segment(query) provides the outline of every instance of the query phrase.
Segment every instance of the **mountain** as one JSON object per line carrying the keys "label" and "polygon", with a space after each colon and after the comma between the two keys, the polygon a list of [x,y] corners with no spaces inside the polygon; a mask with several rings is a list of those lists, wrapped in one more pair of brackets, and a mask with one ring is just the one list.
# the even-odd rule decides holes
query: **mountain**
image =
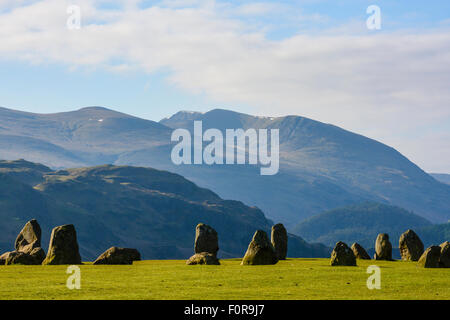
{"label": "mountain", "polygon": [[437,180],[441,182],[446,184],[450,184],[450,174],[434,173],[430,173],[431,176]]}
{"label": "mountain", "polygon": [[[220,257],[239,257],[243,255],[255,231],[261,229],[269,232],[273,223],[264,216],[263,212],[254,207],[249,207],[238,201],[223,200],[214,192],[200,187],[179,175],[150,168],[106,165],[93,167],[59,170],[55,171],[45,166],[22,160],[18,161],[0,161],[0,248],[1,252],[11,250],[17,235],[25,223],[35,217],[41,225],[43,232],[43,243],[47,245],[52,228],[59,225],[72,223],[76,226],[82,259],[92,260],[112,245],[137,248],[145,259],[188,258],[193,252],[193,244],[195,236],[195,226],[200,222],[209,224],[215,228],[219,235]],[[329,255],[329,248],[319,244],[308,244],[299,236],[289,235],[289,255],[293,257],[325,257]]]}
{"label": "mountain", "polygon": [[426,245],[427,247],[431,245],[438,245],[445,241],[450,241],[450,221],[449,223],[432,225],[423,227],[418,229],[417,231],[420,235],[422,240]]}
{"label": "mountain", "polygon": [[[158,123],[141,119],[100,107],[88,107],[77,111],[45,115],[0,109],[0,158],[11,160],[22,158],[32,161],[40,162],[53,168],[63,168],[100,165],[105,163],[156,168],[180,174],[200,186],[215,191],[221,198],[238,200],[261,209],[269,219],[284,223],[289,231],[300,221],[323,211],[365,201],[372,201],[403,207],[435,223],[447,222],[450,218],[450,186],[438,182],[394,149],[379,142],[334,126],[298,116],[271,117],[258,117],[221,109],[217,109],[204,113],[184,111],[162,120]],[[174,128],[185,128],[191,131],[195,120],[202,121],[203,129],[216,128],[221,130],[243,128],[280,129],[280,169],[277,175],[261,176],[259,165],[173,165],[170,156],[174,143],[169,140]]]}
{"label": "mountain", "polygon": [[[348,206],[327,211],[307,219],[296,226],[292,232],[296,234],[300,234],[308,241],[321,242],[329,246],[333,246],[337,241],[344,241],[350,245],[355,241],[367,248],[374,247],[375,239],[379,233],[388,233],[393,247],[398,247],[398,240],[401,234],[408,229],[412,229],[418,233],[421,238],[423,228],[434,228],[429,221],[406,210],[398,207],[372,202],[365,202],[360,204]],[[439,243],[449,239],[442,237]],[[430,245],[436,242],[430,243],[426,241],[424,243]],[[424,238],[422,240],[428,240]]]}

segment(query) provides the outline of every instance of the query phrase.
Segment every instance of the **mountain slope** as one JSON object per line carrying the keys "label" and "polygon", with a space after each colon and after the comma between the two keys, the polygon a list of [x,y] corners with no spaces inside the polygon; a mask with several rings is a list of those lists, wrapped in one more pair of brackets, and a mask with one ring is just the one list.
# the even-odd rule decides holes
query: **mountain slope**
{"label": "mountain slope", "polygon": [[[178,173],[199,185],[212,190],[225,199],[235,199],[262,209],[268,218],[284,223],[289,230],[300,221],[323,211],[368,200],[402,207],[439,224],[450,220],[450,186],[438,182],[394,149],[376,141],[331,125],[298,116],[290,116],[273,118],[253,116],[225,110],[217,109],[205,113],[191,112],[180,112],[158,123],[141,119],[99,107],[90,107],[71,112],[43,115],[0,109],[0,135],[22,137],[23,141],[16,140],[0,158],[13,159],[23,158],[41,162],[54,168],[98,165],[106,163],[150,167]],[[280,129],[280,172],[273,176],[261,176],[258,165],[174,165],[169,157],[174,144],[170,140],[171,131],[176,128],[192,129],[194,120],[202,120],[204,130],[211,128],[225,129],[246,128]]]}
{"label": "mountain slope", "polygon": [[367,202],[356,205],[348,206],[324,212],[299,223],[293,230],[294,233],[301,235],[307,240],[321,242],[332,247],[337,241],[343,241],[349,244],[357,242],[367,248],[373,248],[376,237],[380,233],[388,233],[391,241],[394,247],[398,247],[398,240],[400,235],[408,229],[412,229],[417,232],[425,227],[431,227],[431,223],[423,218],[401,208],[372,202]]}
{"label": "mountain slope", "polygon": [[430,173],[431,176],[437,180],[441,182],[446,184],[450,184],[450,174],[431,173]]}
{"label": "mountain slope", "polygon": [[[260,229],[269,231],[272,224],[259,209],[246,206],[241,202],[223,200],[210,190],[204,189],[176,174],[149,168],[105,165],[94,167],[53,171],[43,166],[23,161],[0,161],[0,249],[4,251],[11,250],[16,236],[25,222],[33,218],[38,220],[43,230],[43,243],[47,245],[51,230],[54,226],[71,223],[76,225],[82,258],[92,260],[112,245],[138,248],[145,259],[186,258],[192,254],[195,234],[195,227],[200,221],[209,224],[219,232],[220,256],[238,257],[244,254],[255,230]],[[290,244],[290,256],[322,257],[329,255],[329,249],[323,245],[309,244],[299,237],[291,235],[289,240]]]}

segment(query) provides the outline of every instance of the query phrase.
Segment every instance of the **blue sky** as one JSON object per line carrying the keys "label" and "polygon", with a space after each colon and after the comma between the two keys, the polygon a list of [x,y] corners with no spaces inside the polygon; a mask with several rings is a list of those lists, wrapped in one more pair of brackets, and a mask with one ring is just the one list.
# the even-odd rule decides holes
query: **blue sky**
{"label": "blue sky", "polygon": [[[289,114],[296,114],[335,124],[391,145],[428,171],[450,172],[450,93],[445,82],[450,80],[449,54],[450,40],[450,1],[327,1],[315,0],[264,2],[260,1],[202,1],[198,0],[144,1],[59,0],[21,1],[0,0],[0,106],[32,112],[45,113],[68,111],[87,106],[100,105],[148,119],[159,120],[180,110],[206,111],[218,107],[259,115],[279,116]],[[374,4],[381,8],[382,30],[366,30],[367,7]],[[81,7],[81,30],[67,30],[66,23],[68,16],[66,9],[70,4]]]}

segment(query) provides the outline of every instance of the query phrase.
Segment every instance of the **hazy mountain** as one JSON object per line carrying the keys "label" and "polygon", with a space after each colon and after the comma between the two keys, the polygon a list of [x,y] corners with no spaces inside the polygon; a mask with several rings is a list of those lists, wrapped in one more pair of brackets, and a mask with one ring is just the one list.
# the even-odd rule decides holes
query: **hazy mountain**
{"label": "hazy mountain", "polygon": [[450,174],[435,173],[431,173],[429,174],[437,180],[441,182],[446,184],[450,184]]}
{"label": "hazy mountain", "polygon": [[[273,118],[252,116],[230,111],[217,109],[206,113],[192,112],[180,112],[157,123],[98,107],[93,107],[65,113],[43,115],[0,109],[0,136],[9,136],[0,139],[1,149],[0,158],[9,159],[22,158],[43,163],[54,168],[98,165],[106,163],[151,167],[181,174],[198,185],[212,190],[223,198],[239,200],[262,209],[268,218],[285,223],[289,230],[301,220],[323,211],[368,200],[404,207],[434,222],[447,222],[450,218],[450,186],[438,182],[394,149],[376,141],[332,125],[297,116],[290,116]],[[174,143],[170,143],[170,136],[174,128],[184,128],[192,130],[194,120],[202,120],[204,129],[267,128],[280,130],[280,172],[273,176],[261,176],[257,165],[175,165],[171,162],[170,155]]]}
{"label": "hazy mountain", "polygon": [[[105,250],[113,245],[137,248],[145,259],[186,258],[192,254],[195,234],[195,226],[200,222],[211,224],[219,233],[220,257],[239,257],[243,255],[255,231],[260,228],[269,232],[272,224],[259,209],[247,206],[238,201],[223,200],[212,191],[202,188],[176,174],[149,168],[106,165],[102,166],[54,171],[44,166],[23,161],[0,161],[0,252],[13,250],[14,240],[26,221],[36,217],[43,230],[43,244],[48,244],[51,229],[55,226],[72,223],[76,226],[80,248],[83,259],[92,260]],[[290,234],[289,243],[289,257],[325,257],[329,255],[329,248],[319,244],[309,244],[299,237]]]}
{"label": "hazy mountain", "polygon": [[307,219],[298,224],[293,230],[293,233],[300,234],[308,241],[321,242],[329,246],[333,246],[339,241],[343,241],[350,245],[355,241],[367,248],[374,247],[375,239],[379,233],[388,233],[391,241],[394,247],[398,247],[398,240],[401,234],[408,229],[412,229],[418,232],[421,228],[431,226],[431,223],[425,219],[401,208],[372,202],[366,202],[360,204],[343,207],[324,212]]}

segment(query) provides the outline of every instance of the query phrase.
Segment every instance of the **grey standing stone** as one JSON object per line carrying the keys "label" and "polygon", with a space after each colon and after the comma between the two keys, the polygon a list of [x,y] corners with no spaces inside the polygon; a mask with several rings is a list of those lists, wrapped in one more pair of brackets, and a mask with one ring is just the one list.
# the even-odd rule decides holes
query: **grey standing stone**
{"label": "grey standing stone", "polygon": [[400,253],[402,260],[407,261],[418,261],[424,251],[424,246],[421,240],[418,236],[413,230],[409,229],[400,236],[399,241],[399,247]]}
{"label": "grey standing stone", "polygon": [[271,242],[274,248],[276,253],[279,260],[285,260],[287,255],[288,243],[288,239],[287,232],[283,224],[280,223],[273,226],[272,225],[271,234]]}
{"label": "grey standing stone", "polygon": [[370,260],[371,259],[369,255],[365,249],[359,244],[355,242],[355,243],[352,244],[351,248],[353,252],[356,259]]}
{"label": "grey standing stone", "polygon": [[378,235],[376,240],[375,247],[375,252],[374,259],[377,260],[386,260],[391,261],[392,259],[392,246],[389,240],[389,235],[383,233]]}
{"label": "grey standing stone", "polygon": [[267,236],[266,232],[261,230],[257,230],[254,235],[250,243],[243,259],[240,265],[269,265],[278,263],[278,258],[274,248]]}
{"label": "grey standing stone", "polygon": [[336,243],[336,244],[331,254],[331,257],[330,262],[331,266],[356,266],[356,258],[352,250],[345,243],[340,241],[340,242]]}
{"label": "grey standing stone", "polygon": [[197,253],[207,252],[212,254],[216,256],[219,249],[218,242],[218,234],[211,226],[201,223],[196,226],[196,234],[194,248],[194,252]]}
{"label": "grey standing stone", "polygon": [[81,264],[81,257],[79,253],[79,249],[75,227],[71,224],[66,225],[55,227],[52,231],[48,252],[46,257],[42,264],[45,265],[63,265],[68,264],[72,265]]}
{"label": "grey standing stone", "polygon": [[432,246],[428,248],[427,248],[420,258],[418,262],[418,265],[425,268],[439,268],[439,264],[441,252],[441,247],[437,246]]}

